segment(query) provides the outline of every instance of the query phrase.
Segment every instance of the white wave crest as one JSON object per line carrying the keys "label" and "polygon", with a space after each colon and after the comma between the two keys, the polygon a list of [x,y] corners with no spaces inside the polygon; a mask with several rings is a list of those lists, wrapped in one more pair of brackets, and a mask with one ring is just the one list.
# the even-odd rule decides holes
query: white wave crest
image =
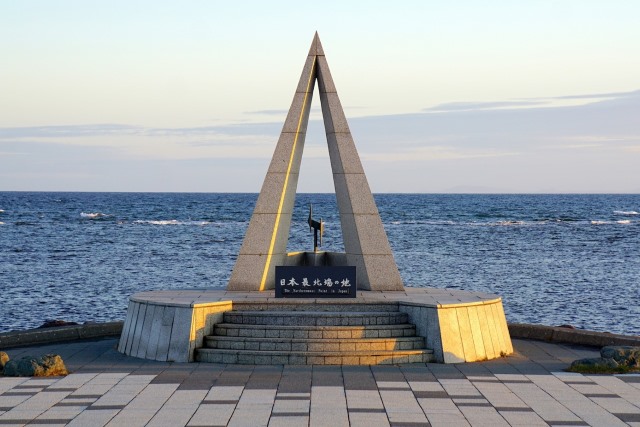
{"label": "white wave crest", "polygon": [[137,220],[132,222],[135,224],[160,225],[206,225],[210,223],[209,221],[180,221],[173,219],[175,220]]}
{"label": "white wave crest", "polygon": [[81,212],[80,215],[83,218],[94,219],[101,218],[110,216],[99,212],[91,213],[89,213]]}
{"label": "white wave crest", "polygon": [[618,224],[631,224],[631,221],[629,220],[620,220],[615,222]]}
{"label": "white wave crest", "polygon": [[0,225],[4,225],[5,223],[4,222],[0,222]]}
{"label": "white wave crest", "polygon": [[617,210],[612,212],[615,214],[618,215],[640,215],[640,213],[636,211],[623,211]]}
{"label": "white wave crest", "polygon": [[6,211],[4,209],[0,209],[0,213],[2,213]]}
{"label": "white wave crest", "polygon": [[609,224],[609,222],[608,221],[592,220],[590,223],[593,225],[602,225]]}
{"label": "white wave crest", "polygon": [[498,220],[497,225],[504,226],[514,226],[523,225],[527,224],[523,221],[507,220],[505,221],[499,221]]}

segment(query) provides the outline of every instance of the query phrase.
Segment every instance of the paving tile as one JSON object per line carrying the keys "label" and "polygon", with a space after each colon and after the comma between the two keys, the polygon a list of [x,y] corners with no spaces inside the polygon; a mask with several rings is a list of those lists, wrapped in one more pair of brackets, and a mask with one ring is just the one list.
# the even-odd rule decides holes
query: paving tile
{"label": "paving tile", "polygon": [[272,414],[285,413],[301,413],[307,415],[310,410],[310,400],[306,399],[305,400],[297,399],[279,399],[274,402],[272,410]]}
{"label": "paving tile", "polygon": [[44,411],[42,410],[21,410],[14,408],[0,415],[0,422],[3,423],[7,421],[24,420],[32,420],[40,416]]}
{"label": "paving tile", "polygon": [[261,404],[256,404],[240,408],[236,407],[236,408],[228,424],[230,426],[267,426],[269,422],[269,418],[271,417],[271,405]]}
{"label": "paving tile", "polygon": [[523,401],[526,405],[530,407],[540,416],[545,420],[564,421],[581,421],[578,417],[568,409],[536,385],[531,383],[507,383],[507,387]]}
{"label": "paving tile", "polygon": [[348,425],[348,417],[346,395],[343,387],[335,386],[312,386],[311,396],[310,419],[310,425],[320,425],[335,426]]}
{"label": "paving tile", "polygon": [[294,415],[280,416],[272,414],[268,424],[269,427],[294,427],[307,426],[309,423],[309,416],[300,416]]}
{"label": "paving tile", "polygon": [[149,427],[156,427],[183,426],[187,424],[197,410],[197,406],[191,406],[183,408],[176,407],[168,408],[163,406],[146,425]]}
{"label": "paving tile", "polygon": [[536,413],[528,411],[513,411],[499,411],[500,415],[512,426],[547,426],[548,424],[540,417]]}
{"label": "paving tile", "polygon": [[590,399],[603,408],[607,411],[613,413],[640,413],[640,408],[631,404],[625,400],[621,398],[615,397],[591,397]]}
{"label": "paving tile", "polygon": [[84,411],[84,407],[52,407],[46,411],[36,418],[38,420],[60,420],[64,419],[68,422]]}
{"label": "paving tile", "polygon": [[114,409],[100,409],[102,410],[84,411],[81,413],[68,424],[71,427],[90,427],[99,426],[101,427],[107,424],[120,410]]}
{"label": "paving tile", "polygon": [[409,384],[405,381],[377,381],[377,387],[380,389],[408,389],[410,388]]}
{"label": "paving tile", "polygon": [[385,409],[379,393],[377,390],[345,390],[347,403],[347,407],[349,410],[356,409]]}
{"label": "paving tile", "polygon": [[459,412],[454,413],[442,412],[428,413],[427,416],[428,420],[432,427],[449,427],[453,426],[460,427],[470,426],[463,414]]}
{"label": "paving tile", "polygon": [[630,383],[625,382],[622,377],[612,376],[605,376],[600,375],[596,376],[590,376],[589,379],[591,379],[606,390],[619,396],[640,409],[640,391]]}
{"label": "paving tile", "polygon": [[195,407],[199,406],[202,401],[205,397],[209,391],[203,390],[176,390],[170,397],[168,400],[166,400],[162,406],[163,410],[165,409],[170,410],[175,408],[178,409],[182,409],[190,407]]}
{"label": "paving tile", "polygon": [[452,399],[446,398],[419,398],[418,403],[426,415],[440,413],[460,414],[460,411],[453,401]]}
{"label": "paving tile", "polygon": [[154,417],[158,410],[150,409],[146,410],[140,409],[130,409],[124,408],[110,420],[107,426],[112,427],[125,426],[130,427],[145,426]]}
{"label": "paving tile", "polygon": [[127,405],[126,409],[133,410],[159,410],[162,406],[171,396],[177,388],[179,384],[149,384]]}
{"label": "paving tile", "polygon": [[206,404],[200,405],[188,423],[189,426],[227,426],[236,406],[235,402],[230,404]]}
{"label": "paving tile", "polygon": [[216,386],[218,385],[212,387],[204,399],[206,401],[238,401],[243,392],[244,388],[243,386]]}
{"label": "paving tile", "polygon": [[11,422],[20,425],[32,420],[50,425],[145,425],[227,425],[327,425],[333,427],[344,425],[430,425],[555,425],[640,425],[640,376],[582,375],[558,371],[579,355],[590,354],[593,350],[578,347],[514,340],[517,352],[513,357],[475,364],[407,366],[248,366],[202,364],[176,364],[140,360],[123,356],[111,348],[117,339],[36,347],[22,351],[41,352],[44,348],[72,358],[76,371],[64,378],[0,378],[0,424]]}
{"label": "paving tile", "polygon": [[471,425],[501,427],[508,427],[509,423],[493,408],[479,407],[460,407],[460,410]]}
{"label": "paving tile", "polygon": [[16,409],[23,410],[37,410],[44,411],[50,408],[70,394],[67,390],[66,392],[41,392],[33,396],[16,406]]}
{"label": "paving tile", "polygon": [[238,402],[238,409],[259,405],[267,405],[272,406],[274,402],[277,391],[275,389],[267,390],[252,390],[244,389],[240,398]]}
{"label": "paving tile", "polygon": [[413,381],[409,381],[409,385],[411,389],[415,392],[428,391],[444,391],[444,389],[439,382],[433,382]]}
{"label": "paving tile", "polygon": [[528,406],[504,384],[500,383],[485,383],[479,382],[474,385],[486,399],[494,406],[522,408],[528,408]]}

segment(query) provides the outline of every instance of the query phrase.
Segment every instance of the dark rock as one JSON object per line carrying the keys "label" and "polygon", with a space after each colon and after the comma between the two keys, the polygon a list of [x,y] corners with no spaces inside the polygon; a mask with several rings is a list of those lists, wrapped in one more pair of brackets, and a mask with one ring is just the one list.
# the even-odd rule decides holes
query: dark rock
{"label": "dark rock", "polygon": [[0,373],[2,373],[4,369],[5,364],[10,360],[8,354],[4,352],[0,351]]}
{"label": "dark rock", "polygon": [[69,374],[60,355],[48,354],[41,357],[36,358],[28,356],[23,357],[17,360],[13,359],[8,361],[4,367],[4,376],[63,376]]}
{"label": "dark rock", "polygon": [[576,329],[576,327],[572,325],[568,324],[564,324],[562,325],[556,326],[560,328],[572,329]]}
{"label": "dark rock", "polygon": [[630,367],[631,368],[640,368],[640,347],[630,346],[606,346],[601,349],[601,358],[609,358],[615,360],[618,364]]}
{"label": "dark rock", "polygon": [[70,322],[62,320],[58,320],[54,319],[55,320],[46,320],[42,325],[38,327],[38,329],[43,328],[56,327],[65,326],[78,325],[78,323],[76,322]]}

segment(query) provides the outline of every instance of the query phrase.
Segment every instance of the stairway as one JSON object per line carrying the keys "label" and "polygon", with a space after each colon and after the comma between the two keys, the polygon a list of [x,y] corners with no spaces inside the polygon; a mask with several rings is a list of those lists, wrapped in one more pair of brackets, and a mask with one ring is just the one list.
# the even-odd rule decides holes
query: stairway
{"label": "stairway", "polygon": [[205,337],[204,347],[196,350],[195,359],[200,362],[262,365],[271,364],[308,365],[361,365],[433,362],[433,351],[424,348],[424,338],[416,336],[415,326],[408,323],[407,314],[396,311],[343,312],[339,311],[231,311],[224,313],[224,322],[215,325],[213,335]]}

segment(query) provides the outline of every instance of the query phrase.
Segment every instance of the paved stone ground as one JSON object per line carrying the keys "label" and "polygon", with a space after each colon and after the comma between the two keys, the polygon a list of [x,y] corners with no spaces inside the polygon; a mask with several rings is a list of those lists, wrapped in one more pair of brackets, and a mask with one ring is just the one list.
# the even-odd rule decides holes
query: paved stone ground
{"label": "paved stone ground", "polygon": [[124,356],[115,351],[117,339],[103,339],[7,350],[11,358],[53,352],[61,355],[72,372],[68,377],[43,379],[0,377],[0,425],[144,426],[213,426],[222,425],[245,426],[386,426],[505,426],[512,425],[605,426],[640,425],[640,376],[588,376],[562,372],[576,358],[597,357],[597,352],[590,348],[514,339],[516,355],[495,361],[455,365],[434,364],[389,366],[246,366],[197,363],[181,364],[148,361]]}

